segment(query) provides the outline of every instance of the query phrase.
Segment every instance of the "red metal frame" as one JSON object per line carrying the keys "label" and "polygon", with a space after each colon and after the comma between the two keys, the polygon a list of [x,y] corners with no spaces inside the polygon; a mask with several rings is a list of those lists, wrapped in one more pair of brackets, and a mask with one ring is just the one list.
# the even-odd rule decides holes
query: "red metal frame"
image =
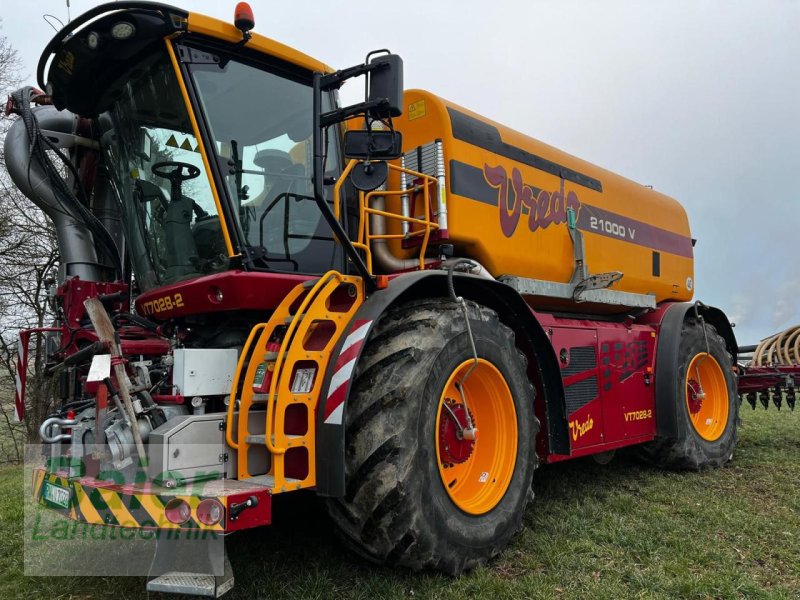
{"label": "red metal frame", "polygon": [[[537,443],[537,451],[544,462],[551,463],[604,452],[654,439],[656,431],[655,396],[655,367],[657,342],[662,319],[668,305],[666,303],[639,319],[627,319],[623,321],[597,320],[559,316],[546,313],[534,313],[548,335],[559,363],[565,393],[571,450],[569,456],[550,453],[544,428]],[[542,418],[545,407],[537,406],[537,415]]]}
{"label": "red metal frame", "polygon": [[738,385],[738,390],[740,394],[758,392],[765,392],[772,388],[793,388],[800,387],[800,366],[790,366],[778,365],[780,366],[756,367],[745,367],[739,378]]}
{"label": "red metal frame", "polygon": [[135,302],[138,312],[151,319],[164,320],[188,315],[213,313],[225,311],[261,310],[273,310],[295,286],[314,277],[309,275],[301,275],[285,273],[264,273],[235,270],[200,277],[150,290],[138,296]]}

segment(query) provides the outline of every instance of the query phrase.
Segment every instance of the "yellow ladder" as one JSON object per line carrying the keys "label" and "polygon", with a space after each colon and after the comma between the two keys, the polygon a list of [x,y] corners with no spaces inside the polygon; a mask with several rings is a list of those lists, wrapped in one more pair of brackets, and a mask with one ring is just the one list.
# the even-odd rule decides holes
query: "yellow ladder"
{"label": "yellow ladder", "polygon": [[[295,287],[274,311],[268,322],[256,325],[250,333],[240,356],[230,395],[226,425],[226,441],[237,453],[238,479],[259,479],[275,493],[310,487],[316,484],[315,461],[315,439],[316,409],[323,381],[334,347],[364,299],[363,282],[360,277],[346,276],[336,271],[330,271],[318,279],[307,281]],[[264,467],[258,468],[251,457],[251,448],[266,447],[269,459]],[[262,409],[266,413],[262,428],[256,417],[263,416]],[[250,415],[253,408],[259,409],[256,414]]]}

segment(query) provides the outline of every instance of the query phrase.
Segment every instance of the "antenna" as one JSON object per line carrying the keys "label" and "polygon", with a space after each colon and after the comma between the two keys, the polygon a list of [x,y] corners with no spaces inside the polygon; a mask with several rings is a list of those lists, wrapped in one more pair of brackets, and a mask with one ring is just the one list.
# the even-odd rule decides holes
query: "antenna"
{"label": "antenna", "polygon": [[67,20],[68,24],[71,20],[70,11],[70,0],[66,0],[67,18]]}
{"label": "antenna", "polygon": [[[64,28],[63,22],[55,16],[51,14],[42,14],[42,18],[57,32]],[[60,29],[54,25],[52,21],[56,22],[60,25]]]}

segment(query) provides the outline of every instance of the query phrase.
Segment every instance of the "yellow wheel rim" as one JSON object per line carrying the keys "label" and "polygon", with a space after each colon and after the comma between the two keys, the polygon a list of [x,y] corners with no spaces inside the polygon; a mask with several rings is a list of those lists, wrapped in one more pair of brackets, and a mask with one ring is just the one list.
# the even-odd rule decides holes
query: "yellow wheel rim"
{"label": "yellow wheel rim", "polygon": [[715,441],[721,437],[726,428],[729,414],[729,398],[727,384],[723,370],[715,358],[706,353],[698,353],[690,362],[686,375],[686,403],[693,427],[700,437],[708,441]]}
{"label": "yellow wheel rim", "polygon": [[518,428],[512,394],[502,374],[493,364],[481,358],[463,385],[463,391],[476,434],[474,440],[458,438],[456,419],[461,427],[466,427],[466,413],[458,387],[475,362],[472,358],[457,366],[448,378],[440,398],[436,421],[435,441],[438,469],[444,487],[452,501],[464,512],[475,515],[485,514],[493,509],[502,499],[511,483],[516,462]]}

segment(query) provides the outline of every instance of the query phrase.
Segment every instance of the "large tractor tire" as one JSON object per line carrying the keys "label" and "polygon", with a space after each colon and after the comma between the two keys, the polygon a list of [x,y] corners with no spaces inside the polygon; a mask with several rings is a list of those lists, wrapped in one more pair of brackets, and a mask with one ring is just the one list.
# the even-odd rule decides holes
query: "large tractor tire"
{"label": "large tractor tire", "polygon": [[663,468],[697,470],[722,467],[731,460],[737,441],[738,412],[739,404],[731,357],[728,352],[724,341],[711,324],[690,320],[683,323],[679,351],[679,366],[678,377],[674,384],[674,397],[678,407],[679,429],[682,433],[674,437],[661,437],[638,448],[639,455],[648,462]]}
{"label": "large tractor tire", "polygon": [[[353,389],[346,407],[346,497],[328,501],[328,510],[345,544],[370,561],[420,569],[435,569],[454,575],[483,563],[500,552],[522,525],[523,512],[532,495],[532,477],[537,464],[535,441],[539,425],[534,413],[534,390],[526,374],[526,359],[515,345],[513,332],[499,321],[496,312],[473,303],[466,303],[479,361],[476,366],[461,306],[446,299],[428,299],[391,308],[377,325],[360,360]],[[477,431],[474,442],[461,435],[467,422],[467,410]],[[467,402],[465,409],[457,384],[462,382]]]}

